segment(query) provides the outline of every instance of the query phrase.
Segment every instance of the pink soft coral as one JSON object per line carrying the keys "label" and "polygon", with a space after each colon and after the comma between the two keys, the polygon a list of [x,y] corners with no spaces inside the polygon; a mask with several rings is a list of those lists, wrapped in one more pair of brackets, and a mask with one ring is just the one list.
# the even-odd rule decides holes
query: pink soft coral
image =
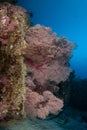
{"label": "pink soft coral", "polygon": [[39,117],[39,118],[44,119],[50,114],[55,114],[55,115],[57,114],[62,110],[63,106],[63,101],[61,99],[57,98],[49,91],[44,91],[42,95],[41,95],[36,92],[30,91],[32,90],[27,89],[27,95],[26,108],[27,112],[32,118]]}
{"label": "pink soft coral", "polygon": [[[62,38],[57,37],[56,33],[53,33],[51,29],[50,28],[39,25],[36,25],[36,26],[29,28],[26,34],[26,36],[25,38],[27,42],[27,48],[24,50],[26,58],[25,57],[25,62],[27,65],[27,71],[28,75],[26,78],[26,84],[29,89],[31,89],[31,90],[28,94],[27,103],[28,113],[30,109],[30,114],[34,117],[38,117],[43,119],[51,113],[52,114],[58,114],[61,110],[63,106],[63,101],[52,94],[52,91],[54,94],[56,90],[59,91],[59,89],[58,84],[61,82],[65,82],[68,78],[72,70],[69,65],[69,59],[71,58],[72,54],[72,50],[74,46],[74,44],[68,41],[65,37],[60,37]],[[50,82],[53,82],[53,85],[50,89]]]}

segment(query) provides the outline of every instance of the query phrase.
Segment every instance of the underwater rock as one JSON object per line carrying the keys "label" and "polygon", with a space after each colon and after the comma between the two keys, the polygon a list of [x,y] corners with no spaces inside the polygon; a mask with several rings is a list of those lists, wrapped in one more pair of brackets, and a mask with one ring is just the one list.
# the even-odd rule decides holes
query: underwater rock
{"label": "underwater rock", "polygon": [[0,63],[0,120],[20,119],[24,118],[26,114],[25,115],[24,105],[26,94],[25,82],[26,68],[24,61],[23,53],[22,49],[26,47],[26,41],[24,40],[25,32],[26,34],[27,22],[27,17],[28,15],[26,11],[22,8],[21,7],[12,5],[8,3],[0,3],[0,60],[1,58]]}
{"label": "underwater rock", "polygon": [[70,105],[78,108],[82,110],[87,110],[87,79],[74,79],[71,85],[71,94],[70,101]]}
{"label": "underwater rock", "polygon": [[86,122],[87,124],[87,113],[86,111],[83,115],[82,113],[82,122]]}

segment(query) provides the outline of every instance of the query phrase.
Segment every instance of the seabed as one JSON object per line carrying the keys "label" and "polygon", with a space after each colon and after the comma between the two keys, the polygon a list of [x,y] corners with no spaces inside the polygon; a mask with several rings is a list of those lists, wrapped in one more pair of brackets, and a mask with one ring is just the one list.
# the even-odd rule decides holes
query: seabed
{"label": "seabed", "polygon": [[[58,130],[87,130],[87,123],[83,120],[82,119],[82,115],[85,114],[85,113],[86,112],[79,111],[71,107],[69,107],[67,108],[57,116],[51,116],[44,120],[39,119],[35,119],[33,120],[29,118],[27,118],[23,120],[19,121],[14,121],[16,120],[8,122],[4,125],[5,126],[0,127],[0,130],[20,130],[18,129],[23,130],[55,130],[53,129]],[[87,111],[86,113],[87,114]]]}

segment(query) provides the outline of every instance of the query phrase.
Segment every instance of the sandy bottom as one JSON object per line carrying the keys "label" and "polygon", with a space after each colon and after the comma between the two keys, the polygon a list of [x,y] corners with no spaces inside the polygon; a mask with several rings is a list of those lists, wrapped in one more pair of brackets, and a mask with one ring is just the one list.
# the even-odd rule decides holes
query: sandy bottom
{"label": "sandy bottom", "polygon": [[87,130],[87,122],[84,121],[86,120],[83,120],[82,116],[85,114],[87,114],[87,112],[85,112],[79,111],[70,107],[67,108],[62,112],[61,113],[59,116],[53,117],[55,116],[50,116],[50,117],[44,120],[37,119],[33,120],[28,118],[27,119],[17,123],[14,123],[14,126],[12,123],[10,126],[6,127],[7,126],[1,127],[0,126],[0,130]]}

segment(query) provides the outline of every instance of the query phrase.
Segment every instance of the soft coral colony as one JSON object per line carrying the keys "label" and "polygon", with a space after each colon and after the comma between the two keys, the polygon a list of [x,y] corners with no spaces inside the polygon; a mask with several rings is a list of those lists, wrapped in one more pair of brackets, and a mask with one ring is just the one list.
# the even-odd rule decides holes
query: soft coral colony
{"label": "soft coral colony", "polygon": [[72,49],[74,48],[74,44],[70,42],[65,38],[64,37],[60,38],[54,33],[52,31],[50,28],[39,25],[34,26],[30,27],[29,19],[29,15],[26,10],[21,7],[12,5],[8,3],[1,3],[0,6],[0,60],[0,114],[0,120],[19,119],[26,117],[26,114],[30,115],[33,118],[37,117],[42,119],[46,118],[49,114],[58,114],[62,109],[64,105],[64,101],[54,95],[55,91],[59,92],[59,89],[58,84],[63,81],[63,82],[67,80],[69,76],[72,71],[69,65],[69,59],[71,58],[72,54]]}

